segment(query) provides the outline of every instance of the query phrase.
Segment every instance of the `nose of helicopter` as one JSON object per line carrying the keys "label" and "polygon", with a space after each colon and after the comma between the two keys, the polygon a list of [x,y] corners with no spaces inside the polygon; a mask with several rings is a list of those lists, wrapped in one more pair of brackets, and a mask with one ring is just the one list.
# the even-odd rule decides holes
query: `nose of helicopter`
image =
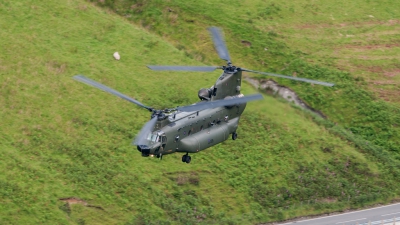
{"label": "nose of helicopter", "polygon": [[142,156],[146,156],[145,157],[149,156],[150,152],[151,152],[151,148],[147,145],[138,145],[137,148],[138,151],[142,153]]}
{"label": "nose of helicopter", "polygon": [[137,145],[137,147],[138,151],[142,153],[142,156],[146,157],[152,154],[156,154],[158,151],[160,147],[160,143],[150,143],[147,145]]}

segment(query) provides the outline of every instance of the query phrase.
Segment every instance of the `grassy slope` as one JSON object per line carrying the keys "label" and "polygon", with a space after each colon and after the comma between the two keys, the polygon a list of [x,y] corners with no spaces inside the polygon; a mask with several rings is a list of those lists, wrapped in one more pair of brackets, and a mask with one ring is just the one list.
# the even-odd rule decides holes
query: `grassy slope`
{"label": "grassy slope", "polygon": [[[298,4],[281,4],[271,2],[269,8],[273,3],[278,10],[268,16],[255,18],[254,22],[259,29],[267,31],[274,30],[280,34],[288,45],[305,53],[308,60],[330,65],[335,68],[351,72],[353,76],[361,78],[367,82],[366,87],[380,97],[398,105],[400,101],[398,97],[398,88],[400,63],[399,52],[400,35],[399,22],[397,16],[400,12],[400,7],[396,7],[396,1],[384,1],[379,3],[366,1],[341,1],[307,2],[303,1]],[[273,19],[273,23],[268,22]]]}
{"label": "grassy slope", "polygon": [[[154,73],[147,70],[144,64],[200,64],[160,38],[130,24],[116,15],[105,12],[83,1],[73,0],[67,2],[26,0],[26,1],[0,3],[0,36],[1,42],[0,69],[0,104],[2,108],[0,115],[1,150],[0,155],[0,223],[5,224],[67,223],[74,224],[134,224],[154,222],[165,223],[246,223],[263,222],[301,215],[330,211],[380,201],[397,193],[393,185],[393,174],[386,172],[390,169],[367,153],[357,151],[350,143],[330,134],[324,127],[316,125],[308,115],[270,97],[259,103],[249,105],[241,121],[238,142],[228,141],[194,156],[192,165],[181,164],[179,154],[165,157],[163,161],[142,157],[129,143],[149,116],[147,112],[122,100],[71,80],[74,74],[81,73],[102,82],[147,104],[159,108],[193,103],[199,88],[210,86],[218,76],[218,72],[209,74],[195,73]],[[72,196],[80,198],[95,206],[100,206],[103,210],[78,204],[69,207],[58,199]],[[122,57],[121,61],[114,61],[111,54],[118,50]],[[250,87],[244,86],[244,93],[255,92]]]}
{"label": "grassy slope", "polygon": [[[399,31],[397,27],[398,21],[393,17],[398,14],[398,8],[394,7],[396,1],[384,1],[377,4],[372,2],[358,1],[350,3],[343,1],[333,3],[328,1],[311,2],[305,1],[287,2],[250,0],[246,1],[214,1],[212,5],[205,1],[173,1],[169,2],[156,0],[150,1],[106,1],[103,5],[168,39],[192,57],[210,64],[220,64],[215,55],[207,56],[213,51],[206,29],[210,24],[223,27],[227,37],[228,44],[233,60],[238,65],[249,68],[305,77],[333,82],[337,85],[331,90],[285,80],[279,81],[297,91],[301,97],[312,106],[322,111],[332,120],[343,125],[353,132],[389,151],[400,161],[400,144],[400,117],[398,104],[389,104],[379,99],[380,93],[373,92],[378,88],[382,92],[388,91],[391,96],[396,95],[396,73],[399,63],[397,55],[398,51]],[[366,52],[368,60],[357,60],[358,55],[350,48],[367,45],[373,42],[375,48],[382,49],[378,42],[391,46],[384,51]],[[393,77],[388,80],[377,74],[387,73]],[[384,82],[385,88],[373,85],[377,82]],[[378,71],[373,73],[364,70]],[[374,17],[368,17],[372,13]]]}

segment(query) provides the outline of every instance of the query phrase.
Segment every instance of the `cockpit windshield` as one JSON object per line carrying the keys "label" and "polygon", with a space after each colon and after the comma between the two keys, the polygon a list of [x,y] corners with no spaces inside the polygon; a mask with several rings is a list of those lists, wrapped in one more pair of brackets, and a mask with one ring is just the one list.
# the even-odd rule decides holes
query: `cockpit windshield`
{"label": "cockpit windshield", "polygon": [[147,140],[152,141],[150,142],[155,142],[159,141],[159,138],[157,134],[151,133],[150,133],[147,138]]}

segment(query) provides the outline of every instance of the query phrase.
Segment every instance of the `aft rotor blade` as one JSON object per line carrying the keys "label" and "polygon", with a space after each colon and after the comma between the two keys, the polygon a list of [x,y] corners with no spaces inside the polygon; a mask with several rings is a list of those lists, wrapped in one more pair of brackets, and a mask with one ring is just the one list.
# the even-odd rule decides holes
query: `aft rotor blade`
{"label": "aft rotor blade", "polygon": [[160,66],[148,65],[150,66],[146,66],[150,69],[158,71],[162,70],[173,71],[192,71],[207,72],[211,72],[217,69],[222,67],[212,66]]}
{"label": "aft rotor blade", "polygon": [[139,133],[136,137],[133,143],[131,144],[136,145],[146,145],[147,143],[146,138],[147,140],[148,134],[152,132],[154,127],[156,123],[158,118],[156,114],[152,119],[145,124]]}
{"label": "aft rotor blade", "polygon": [[180,107],[177,107],[177,110],[182,111],[188,112],[201,110],[225,106],[229,106],[238,104],[242,104],[247,102],[256,100],[263,99],[263,96],[260,94],[253,94],[255,95],[251,95],[229,99],[220,100],[212,101],[202,102],[192,105]]}
{"label": "aft rotor blade", "polygon": [[220,29],[216,27],[211,27],[207,29],[211,32],[209,33],[211,33],[215,48],[220,58],[229,62],[231,61],[226,45]]}
{"label": "aft rotor blade", "polygon": [[149,107],[144,105],[140,102],[121,93],[104,85],[97,82],[86,77],[82,75],[77,75],[73,77],[76,80],[81,82],[92,86],[117,96],[126,100],[137,105],[147,109],[152,112],[152,108]]}
{"label": "aft rotor blade", "polygon": [[294,77],[290,76],[283,75],[271,73],[255,71],[241,68],[243,69],[241,70],[244,71],[256,73],[264,75],[272,76],[277,77],[283,78],[300,81],[305,82],[322,85],[331,87],[335,85],[332,83],[330,83],[319,81],[303,78]]}

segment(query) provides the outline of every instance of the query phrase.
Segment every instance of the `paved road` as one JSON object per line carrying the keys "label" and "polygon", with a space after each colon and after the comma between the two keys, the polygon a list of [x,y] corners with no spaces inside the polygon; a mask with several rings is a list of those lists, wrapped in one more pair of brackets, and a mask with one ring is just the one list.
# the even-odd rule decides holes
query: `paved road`
{"label": "paved road", "polygon": [[375,221],[379,221],[383,220],[396,218],[400,217],[400,203],[384,206],[363,210],[340,214],[329,216],[311,219],[302,220],[284,223],[279,224],[281,225],[285,224],[286,225],[344,225],[361,224]]}

